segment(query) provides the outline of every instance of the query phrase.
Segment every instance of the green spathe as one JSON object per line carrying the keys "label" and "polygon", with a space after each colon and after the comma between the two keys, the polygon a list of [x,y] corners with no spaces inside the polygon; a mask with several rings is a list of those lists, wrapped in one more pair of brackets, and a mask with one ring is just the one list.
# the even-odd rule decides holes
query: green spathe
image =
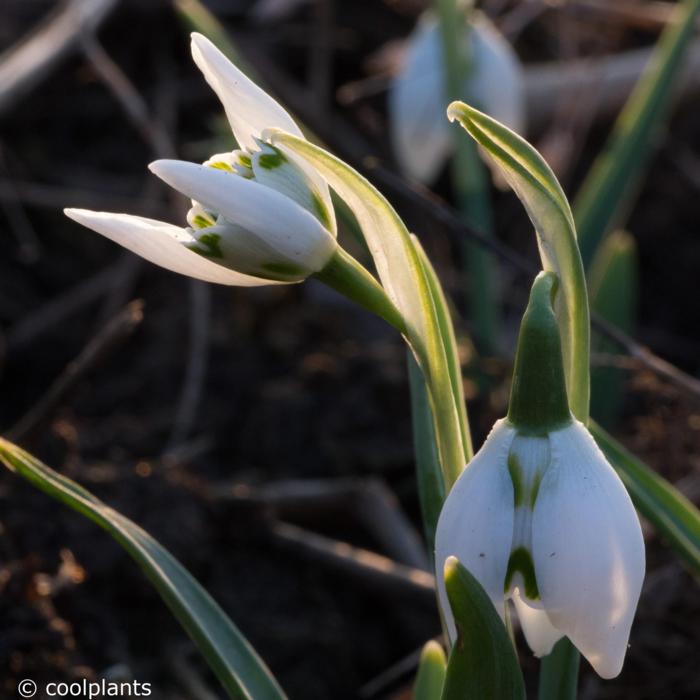
{"label": "green spathe", "polygon": [[508,412],[508,420],[521,434],[544,435],[571,422],[571,415],[568,404],[559,329],[553,306],[553,301],[558,283],[556,275],[550,272],[542,272],[536,277],[531,290],[529,302],[521,323]]}

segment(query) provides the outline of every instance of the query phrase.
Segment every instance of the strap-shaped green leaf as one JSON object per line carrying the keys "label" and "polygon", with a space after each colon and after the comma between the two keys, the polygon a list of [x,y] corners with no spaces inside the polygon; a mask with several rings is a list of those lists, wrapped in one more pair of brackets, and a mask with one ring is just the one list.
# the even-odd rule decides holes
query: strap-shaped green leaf
{"label": "strap-shaped green leaf", "polygon": [[[634,238],[626,231],[618,230],[608,235],[599,247],[589,270],[590,305],[593,312],[619,329],[629,334],[633,334],[636,316],[639,283],[637,251]],[[625,371],[617,366],[594,366],[591,375],[591,415],[603,425],[609,428],[614,424],[620,412],[624,397]],[[592,353],[619,354],[619,349],[615,343],[601,334],[594,334],[591,343]]]}
{"label": "strap-shaped green leaf", "polygon": [[573,217],[565,195],[552,171],[538,152],[526,141],[506,127],[487,115],[461,102],[453,102],[448,109],[450,119],[456,119],[485,150],[502,172],[504,176],[523,204],[535,228],[543,269],[555,272],[561,281],[561,302],[556,305],[560,323],[570,405],[575,416],[585,424],[588,417],[589,391],[589,314],[585,278],[576,239]]}
{"label": "strap-shaped green leaf", "polygon": [[434,640],[430,640],[424,645],[421,655],[417,674],[412,696],[413,700],[440,700],[446,672],[446,658],[442,646]]}
{"label": "strap-shaped green leaf", "polygon": [[473,453],[473,448],[466,406],[458,347],[453,323],[448,302],[436,272],[417,237],[411,233],[411,239],[418,254],[431,294],[446,357],[454,397],[459,417],[459,421],[465,458],[465,463],[471,460]]}
{"label": "strap-shaped green leaf", "polygon": [[600,242],[608,231],[615,225],[623,225],[631,197],[635,194],[651,153],[658,141],[655,137],[667,116],[683,59],[694,35],[700,4],[700,0],[687,0],[677,3],[673,17],[657,43],[648,64],[618,118],[604,150],[593,164],[574,202],[574,210],[582,256],[587,267],[590,263]]}
{"label": "strap-shaped green leaf", "polygon": [[627,450],[601,427],[592,421],[590,427],[592,433],[601,448],[616,469],[619,475],[629,492],[637,509],[654,525],[656,531],[677,551],[696,573],[700,573],[700,511],[680,491]]}
{"label": "strap-shaped green leaf", "polygon": [[146,532],[99,500],[88,491],[66,477],[54,471],[20,448],[0,437],[0,460],[9,468],[52,497],[62,502],[93,521],[110,534],[138,564],[199,649],[231,698],[238,700],[282,700],[286,697],[266,666],[251,646],[214,600],[174,557]]}
{"label": "strap-shaped green leaf", "polygon": [[404,317],[409,342],[429,382],[432,404],[435,411],[443,472],[447,488],[451,487],[464,466],[464,451],[459,423],[459,415],[452,389],[449,367],[444,348],[430,287],[420,259],[405,225],[386,199],[369,181],[345,163],[323,149],[307,141],[276,129],[270,129],[264,136],[272,138],[273,143],[310,162],[349,206],[356,217],[372,255],[381,282],[388,295]]}
{"label": "strap-shaped green leaf", "polygon": [[442,697],[442,700],[525,700],[524,682],[515,651],[507,631],[492,602],[478,582],[454,557],[449,557],[445,565],[445,582],[447,593],[457,629],[458,637],[450,654]]}
{"label": "strap-shaped green leaf", "polygon": [[432,410],[427,385],[422,371],[411,353],[407,350],[411,401],[412,422],[417,484],[424,530],[428,552],[432,561],[434,551],[436,527],[445,497],[445,489]]}

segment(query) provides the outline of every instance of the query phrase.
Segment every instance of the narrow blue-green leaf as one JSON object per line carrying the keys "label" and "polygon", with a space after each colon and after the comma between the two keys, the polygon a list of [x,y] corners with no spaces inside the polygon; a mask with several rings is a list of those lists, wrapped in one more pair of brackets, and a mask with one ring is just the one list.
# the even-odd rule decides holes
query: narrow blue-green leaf
{"label": "narrow blue-green leaf", "polygon": [[412,700],[440,700],[446,672],[446,658],[442,646],[434,640],[430,640],[424,645],[421,655],[417,674],[413,690]]}
{"label": "narrow blue-green leaf", "polygon": [[700,573],[700,511],[680,491],[627,450],[614,438],[592,420],[590,430],[601,448],[615,468],[629,492],[636,507],[645,518],[651,522],[655,529],[681,556],[695,573]]}
{"label": "narrow blue-green leaf", "polygon": [[383,287],[405,319],[407,338],[429,382],[432,405],[436,414],[437,435],[446,486],[451,487],[465,464],[458,410],[454,398],[450,373],[431,292],[421,261],[402,220],[381,193],[362,176],[345,163],[321,148],[301,138],[274,129],[266,132],[266,137],[271,137],[274,144],[287,149],[311,163],[350,207],[365,237]]}
{"label": "narrow blue-green leaf", "polygon": [[423,525],[428,551],[432,560],[434,551],[436,527],[445,497],[445,488],[432,411],[428,390],[424,376],[412,353],[407,352],[411,400],[412,426],[417,482]]}
{"label": "narrow blue-green leaf", "polygon": [[542,658],[541,662],[538,692],[538,700],[575,700],[577,696],[578,674],[580,662],[580,655],[571,642],[565,637],[557,642],[550,654]]}
{"label": "narrow blue-green leaf", "polygon": [[554,174],[539,153],[526,141],[506,127],[487,115],[461,102],[453,102],[448,109],[450,119],[456,119],[485,150],[502,172],[504,176],[523,204],[535,228],[543,269],[555,272],[561,281],[561,302],[556,305],[560,323],[570,405],[575,416],[583,422],[587,422],[589,406],[589,313],[584,272],[577,244],[575,228],[569,204]]}
{"label": "narrow blue-green leaf", "polygon": [[582,256],[586,266],[590,263],[600,242],[608,231],[616,225],[622,225],[651,153],[658,142],[657,135],[667,117],[682,62],[695,32],[696,21],[700,10],[700,0],[686,0],[676,4],[673,17],[661,36],[645,70],[619,116],[602,154],[596,159],[574,202],[574,210]]}
{"label": "narrow blue-green leaf", "polygon": [[[634,333],[639,281],[637,253],[634,238],[627,232],[619,230],[608,235],[598,249],[589,270],[589,288],[591,308],[597,315],[628,334]],[[624,394],[625,372],[619,366],[593,366],[591,377],[591,415],[604,426],[611,427],[615,422],[621,409]],[[620,353],[615,343],[601,335],[592,337],[592,352],[613,355]]]}
{"label": "narrow blue-green leaf", "polygon": [[422,265],[428,283],[437,317],[438,324],[445,352],[454,398],[457,408],[464,450],[465,464],[473,457],[473,448],[469,423],[466,406],[459,353],[454,327],[448,302],[441,284],[437,275],[419,240],[415,235],[410,235]]}
{"label": "narrow blue-green leaf", "polygon": [[238,700],[283,700],[285,695],[261,659],[220,607],[176,559],[146,532],[102,502],[85,489],[66,477],[54,471],[20,448],[0,437],[0,460],[9,468],[46,493],[90,519],[110,534],[138,564],[197,646],[231,698]]}
{"label": "narrow blue-green leaf", "polygon": [[450,653],[443,693],[442,700],[525,700],[524,682],[514,647],[503,623],[490,599],[478,582],[454,557],[449,557],[445,565],[445,584],[457,631],[458,637]]}

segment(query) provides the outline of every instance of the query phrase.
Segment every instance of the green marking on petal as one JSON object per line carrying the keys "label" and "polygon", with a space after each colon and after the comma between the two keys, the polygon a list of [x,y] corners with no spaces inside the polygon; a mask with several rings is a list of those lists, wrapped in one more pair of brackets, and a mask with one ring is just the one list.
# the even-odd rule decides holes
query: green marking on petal
{"label": "green marking on petal", "polygon": [[315,215],[322,224],[328,231],[332,230],[332,223],[331,216],[325,203],[317,192],[311,190],[312,203]]}
{"label": "green marking on petal", "polygon": [[525,493],[524,482],[524,472],[519,460],[515,454],[512,453],[508,455],[507,465],[510,477],[513,485],[514,493],[514,508],[523,505]]}
{"label": "green marking on petal", "polygon": [[534,476],[533,482],[530,490],[529,499],[529,504],[531,509],[534,509],[542,479],[543,473],[539,471],[537,471]]}
{"label": "green marking on petal", "polygon": [[246,168],[252,169],[252,160],[250,156],[241,152],[237,157],[239,163]]}
{"label": "green marking on petal", "polygon": [[283,281],[292,279],[296,280],[307,276],[307,272],[302,268],[292,263],[271,262],[260,265],[260,268],[268,278]]}
{"label": "green marking on petal", "polygon": [[260,154],[258,158],[258,163],[261,168],[269,170],[279,167],[288,161],[286,156],[277,148],[273,146],[267,146],[272,152],[267,151]]}
{"label": "green marking on petal", "polygon": [[187,245],[188,249],[205,257],[216,258],[223,258],[224,256],[220,246],[220,235],[215,233],[206,233],[198,237],[196,244]]}
{"label": "green marking on petal", "polygon": [[234,173],[234,171],[230,164],[223,161],[216,161],[206,164],[212,168],[222,170],[227,172]]}
{"label": "green marking on petal", "polygon": [[202,214],[197,214],[192,220],[192,225],[198,229],[202,229],[210,227],[215,225],[215,221]]}
{"label": "green marking on petal", "polygon": [[519,547],[512,551],[509,559],[505,581],[504,590],[507,593],[510,589],[513,577],[517,571],[521,573],[525,589],[525,596],[531,600],[539,600],[540,596],[537,584],[532,556],[528,550],[524,547]]}

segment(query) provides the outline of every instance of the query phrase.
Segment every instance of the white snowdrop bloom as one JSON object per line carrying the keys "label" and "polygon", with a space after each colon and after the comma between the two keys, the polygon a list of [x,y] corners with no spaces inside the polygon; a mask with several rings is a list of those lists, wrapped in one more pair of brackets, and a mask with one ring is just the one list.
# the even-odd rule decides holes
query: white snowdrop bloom
{"label": "white snowdrop bloom", "polygon": [[194,60],[221,101],[240,149],[213,156],[202,165],[174,160],[159,160],[149,166],[151,171],[170,185],[192,199],[186,226],[181,227],[150,219],[123,214],[65,209],[68,216],[162,267],[203,280],[232,285],[249,286],[300,281],[325,267],[337,250],[335,216],[327,184],[310,165],[262,139],[264,129],[279,128],[298,136],[302,133],[287,112],[229,61],[211,42],[201,35],[192,34],[192,52]]}
{"label": "white snowdrop bloom", "polygon": [[[644,545],[639,521],[626,489],[584,425],[570,415],[566,398],[559,335],[551,304],[551,272],[538,276],[521,329],[508,417],[496,422],[483,446],[467,466],[448,495],[438,522],[436,537],[436,572],[442,572],[446,558],[455,555],[481,584],[503,618],[507,599],[512,598],[527,642],[537,657],[547,655],[560,637],[567,636],[602,678],[616,677],[622,668],[645,571]],[[455,630],[442,578],[439,574],[441,604],[454,642]]]}
{"label": "white snowdrop bloom", "polygon": [[[430,11],[422,17],[409,40],[402,69],[392,82],[388,100],[389,122],[394,153],[401,168],[410,176],[428,185],[435,179],[453,150],[453,129],[444,118],[445,110],[450,100],[446,92],[446,81],[443,68],[443,52],[441,32],[438,21]],[[522,71],[518,58],[511,46],[484,14],[474,11],[471,23],[464,25],[462,48],[469,70],[460,99],[467,101],[517,132],[522,133],[525,125],[525,106]]]}

